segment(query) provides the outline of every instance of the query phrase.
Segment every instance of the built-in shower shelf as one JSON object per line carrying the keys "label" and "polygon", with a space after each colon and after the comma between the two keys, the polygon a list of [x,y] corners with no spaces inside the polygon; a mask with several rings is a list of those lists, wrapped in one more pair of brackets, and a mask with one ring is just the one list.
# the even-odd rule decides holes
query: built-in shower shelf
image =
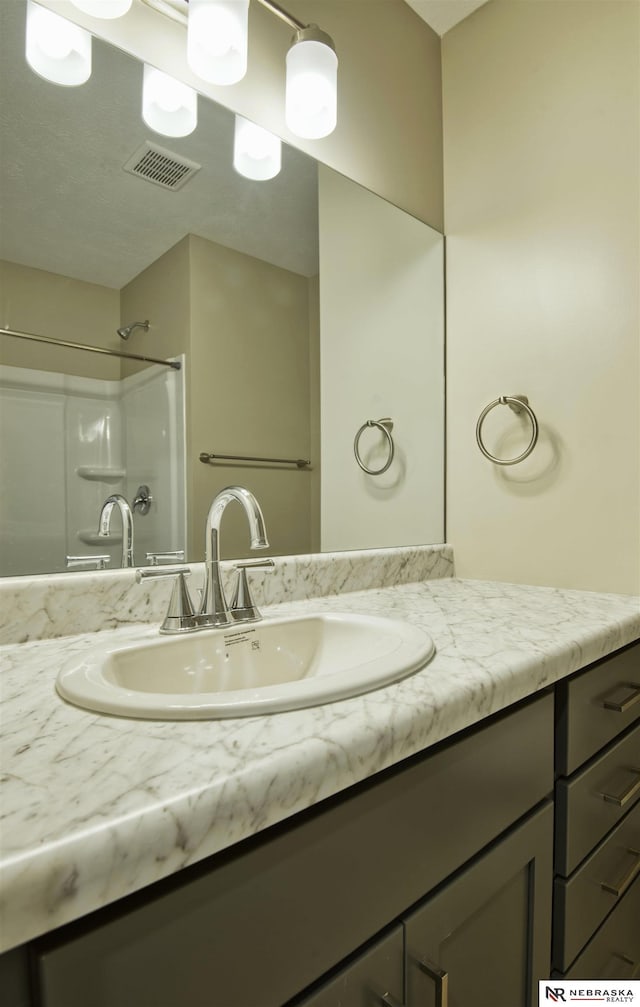
{"label": "built-in shower shelf", "polygon": [[107,548],[111,545],[121,544],[122,540],[122,533],[110,533],[106,536],[100,536],[94,528],[88,530],[81,530],[77,532],[77,536],[80,541],[88,545],[99,546]]}
{"label": "built-in shower shelf", "polygon": [[114,483],[118,482],[124,478],[126,474],[126,470],[122,468],[89,466],[79,466],[76,471],[81,478],[92,481],[99,481],[107,483]]}

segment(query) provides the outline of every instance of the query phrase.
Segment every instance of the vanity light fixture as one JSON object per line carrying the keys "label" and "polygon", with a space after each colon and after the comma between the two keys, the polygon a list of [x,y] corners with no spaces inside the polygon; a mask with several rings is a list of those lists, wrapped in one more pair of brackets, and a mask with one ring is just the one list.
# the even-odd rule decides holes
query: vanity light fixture
{"label": "vanity light fixture", "polygon": [[31,0],[27,0],[26,35],[26,60],[30,67],[40,76],[51,82],[65,86],[76,86],[85,83],[91,75],[91,35],[87,32],[49,9],[41,7]]}
{"label": "vanity light fixture", "polygon": [[237,114],[235,120],[234,149],[233,166],[238,173],[253,180],[267,180],[273,178],[281,171],[281,142],[278,137],[261,127]]}
{"label": "vanity light fixture", "polygon": [[328,135],[335,129],[337,122],[337,73],[338,61],[333,40],[315,24],[306,25],[295,18],[272,0],[257,0],[266,8],[286,23],[295,31],[286,59],[285,108],[285,121],[291,132],[302,138],[319,139]]}
{"label": "vanity light fixture", "polygon": [[152,66],[145,63],[143,81],[142,116],[146,124],[156,132],[173,137],[184,137],[193,132],[197,124],[197,94],[194,89]]}
{"label": "vanity light fixture", "polygon": [[[337,123],[337,75],[338,61],[333,40],[315,24],[305,24],[292,16],[273,0],[256,0],[292,28],[294,33],[286,58],[285,121],[290,131],[301,138],[320,139],[332,133]],[[187,57],[191,70],[205,81],[221,85],[238,83],[247,71],[248,0],[142,0],[149,6],[187,27]]]}
{"label": "vanity light fixture", "polygon": [[335,128],[337,121],[337,70],[338,62],[331,38],[314,24],[298,29],[286,57],[285,117],[288,128],[296,135],[302,138],[318,139],[329,135]]}
{"label": "vanity light fixture", "polygon": [[124,15],[128,12],[132,4],[132,0],[71,0],[72,4],[81,11],[91,16],[101,19],[114,19]]}
{"label": "vanity light fixture", "polygon": [[187,26],[187,60],[194,73],[205,81],[221,85],[231,85],[241,80],[246,75],[247,65],[249,0],[189,0]]}

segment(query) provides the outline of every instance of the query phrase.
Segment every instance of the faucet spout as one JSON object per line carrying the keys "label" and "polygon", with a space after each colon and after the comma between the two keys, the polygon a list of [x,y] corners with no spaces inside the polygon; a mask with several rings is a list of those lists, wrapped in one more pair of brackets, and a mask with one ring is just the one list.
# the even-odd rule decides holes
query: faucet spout
{"label": "faucet spout", "polygon": [[107,537],[110,532],[111,519],[114,508],[119,510],[122,522],[122,548],[121,567],[134,567],[133,544],[134,533],[133,524],[133,515],[127,500],[120,494],[112,494],[104,502],[100,512],[98,534],[102,537]]}
{"label": "faucet spout", "polygon": [[234,621],[229,611],[220,576],[220,525],[224,511],[231,501],[236,500],[242,505],[248,520],[252,550],[268,548],[264,518],[258,501],[250,491],[240,486],[230,486],[219,492],[213,500],[208,513],[205,530],[205,578],[199,615],[199,620],[202,625],[209,626],[231,625]]}

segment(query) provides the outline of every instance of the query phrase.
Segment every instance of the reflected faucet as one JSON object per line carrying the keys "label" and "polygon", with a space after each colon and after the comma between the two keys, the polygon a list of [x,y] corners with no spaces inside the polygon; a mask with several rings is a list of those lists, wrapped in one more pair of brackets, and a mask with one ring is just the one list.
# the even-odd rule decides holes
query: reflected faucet
{"label": "reflected faucet", "polygon": [[120,512],[122,523],[122,550],[121,567],[134,567],[133,546],[133,540],[134,536],[132,511],[126,499],[120,494],[112,494],[105,500],[100,511],[98,535],[106,538],[110,532],[111,517],[115,506]]}
{"label": "reflected faucet", "polygon": [[199,626],[222,626],[234,623],[234,619],[229,610],[220,577],[220,525],[223,513],[230,502],[235,499],[243,506],[249,525],[252,549],[261,549],[268,548],[264,518],[259,504],[254,495],[247,489],[237,486],[230,486],[219,492],[211,504],[206,521],[205,534],[205,579],[198,621]]}

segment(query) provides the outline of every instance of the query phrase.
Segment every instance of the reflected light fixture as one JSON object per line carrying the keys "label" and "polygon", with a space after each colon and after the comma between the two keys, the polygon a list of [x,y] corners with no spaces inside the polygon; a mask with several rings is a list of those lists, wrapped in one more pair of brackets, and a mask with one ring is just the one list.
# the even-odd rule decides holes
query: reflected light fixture
{"label": "reflected light fixture", "polygon": [[238,173],[253,180],[267,180],[273,178],[280,172],[281,164],[281,142],[278,137],[261,127],[237,114],[235,120],[234,151],[233,166]]}
{"label": "reflected light fixture", "polygon": [[38,5],[31,0],[27,0],[26,35],[26,60],[30,67],[40,76],[54,83],[65,86],[76,86],[85,83],[91,75],[91,35],[83,29],[50,10]]}
{"label": "reflected light fixture", "polygon": [[197,94],[195,90],[160,70],[145,63],[143,81],[142,118],[151,129],[166,136],[181,137],[189,135],[197,126]]}
{"label": "reflected light fixture", "polygon": [[187,59],[190,67],[197,76],[213,84],[228,85],[239,82],[246,74],[247,66],[249,0],[190,0],[188,7],[187,32]]}
{"label": "reflected light fixture", "polygon": [[113,19],[122,16],[128,12],[132,4],[132,0],[71,0],[72,4],[81,11],[93,17],[101,19]]}

